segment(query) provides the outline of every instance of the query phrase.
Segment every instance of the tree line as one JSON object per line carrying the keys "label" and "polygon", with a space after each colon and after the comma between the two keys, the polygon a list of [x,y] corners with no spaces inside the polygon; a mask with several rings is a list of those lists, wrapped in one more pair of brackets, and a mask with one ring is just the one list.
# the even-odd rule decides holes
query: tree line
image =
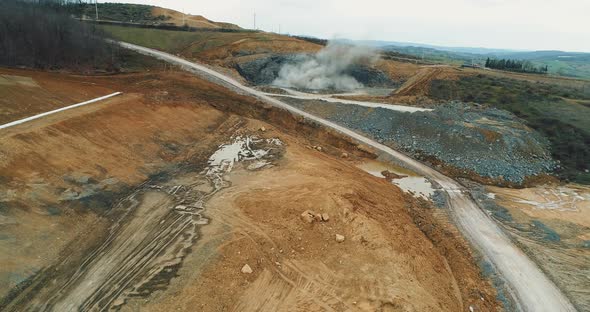
{"label": "tree line", "polygon": [[506,59],[493,59],[487,58],[485,65],[486,68],[490,68],[517,72],[538,73],[547,73],[548,69],[548,65],[538,67],[534,66],[530,61],[526,61]]}
{"label": "tree line", "polygon": [[118,49],[104,40],[107,35],[93,24],[83,23],[70,17],[66,6],[74,1],[52,1],[44,0],[30,1],[0,0],[0,65],[11,66],[19,66],[48,69],[66,68],[75,70],[90,71],[98,69],[107,70],[112,70],[115,65]]}

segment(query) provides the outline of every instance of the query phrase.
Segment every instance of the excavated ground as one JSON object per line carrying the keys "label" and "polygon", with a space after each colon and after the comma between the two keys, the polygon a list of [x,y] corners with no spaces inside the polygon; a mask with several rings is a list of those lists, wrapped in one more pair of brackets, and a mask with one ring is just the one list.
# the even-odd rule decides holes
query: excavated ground
{"label": "excavated ground", "polygon": [[[472,253],[450,224],[439,220],[429,202],[418,202],[392,184],[357,169],[356,164],[372,153],[289,115],[187,74],[172,72],[133,74],[93,78],[2,69],[1,75],[28,77],[41,86],[43,81],[84,81],[92,90],[125,91],[123,96],[10,128],[0,133],[0,292],[3,310],[47,309],[52,310],[117,308],[124,310],[276,310],[277,306],[289,310],[464,310],[497,311],[496,291],[481,274]],[[231,143],[238,134],[280,140],[284,143],[261,170],[257,164],[236,164],[230,174],[210,175],[208,159],[222,144]],[[306,209],[329,214],[328,222],[306,223],[299,217]],[[72,85],[64,82],[61,92],[65,95]],[[335,234],[345,235],[342,244],[335,241]],[[41,87],[43,94],[56,92],[49,88]],[[253,273],[241,273],[247,263]],[[13,98],[15,108],[23,99]],[[321,152],[311,146],[322,146]]]}
{"label": "excavated ground", "polygon": [[503,225],[505,229],[539,265],[571,299],[579,311],[590,311],[590,299],[587,292],[590,287],[590,187],[573,184],[560,185],[549,184],[540,186],[518,190],[498,187],[472,185],[471,189],[473,195],[498,223]]}

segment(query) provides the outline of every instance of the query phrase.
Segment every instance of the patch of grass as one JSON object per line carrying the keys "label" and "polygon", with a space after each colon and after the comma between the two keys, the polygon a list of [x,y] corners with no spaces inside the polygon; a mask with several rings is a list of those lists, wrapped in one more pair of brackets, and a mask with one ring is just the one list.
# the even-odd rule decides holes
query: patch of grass
{"label": "patch of grass", "polygon": [[581,103],[590,99],[590,85],[579,87],[570,87],[561,85],[532,82],[493,77],[485,75],[479,75],[462,78],[456,81],[444,80],[436,80],[431,83],[430,96],[440,100],[456,100],[481,103],[509,111],[521,118],[532,128],[538,131],[549,139],[553,157],[561,162],[561,176],[579,183],[590,184],[590,176],[585,170],[590,170],[590,107]]}

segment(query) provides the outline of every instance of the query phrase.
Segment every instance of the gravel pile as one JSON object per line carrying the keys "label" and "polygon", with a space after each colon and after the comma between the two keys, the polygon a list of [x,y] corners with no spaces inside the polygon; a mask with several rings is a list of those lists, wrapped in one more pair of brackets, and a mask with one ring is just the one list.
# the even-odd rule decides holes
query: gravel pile
{"label": "gravel pile", "polygon": [[483,177],[501,179],[518,184],[523,183],[526,177],[550,172],[557,166],[550,155],[546,139],[533,130],[525,126],[520,119],[506,111],[475,105],[456,102],[440,105],[434,111],[409,113],[379,108],[369,108],[353,105],[291,99],[283,99],[300,108],[352,129],[360,131],[380,142],[415,156],[432,156],[455,167],[472,171]]}

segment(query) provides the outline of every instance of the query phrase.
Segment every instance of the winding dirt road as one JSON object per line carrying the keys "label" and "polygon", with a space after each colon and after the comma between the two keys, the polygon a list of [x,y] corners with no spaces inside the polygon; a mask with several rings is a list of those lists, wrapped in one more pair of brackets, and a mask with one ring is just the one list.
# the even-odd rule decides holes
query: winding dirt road
{"label": "winding dirt road", "polygon": [[293,107],[283,102],[254,89],[243,85],[239,82],[209,68],[163,52],[127,43],[120,42],[120,46],[166,61],[203,76],[214,82],[223,84],[240,93],[248,94],[274,106],[281,108],[336,131],[353,139],[359,143],[367,145],[379,151],[382,158],[399,163],[412,170],[425,176],[438,183],[447,194],[449,208],[456,222],[464,234],[494,266],[505,280],[512,293],[516,303],[521,311],[576,311],[571,302],[525,253],[512,243],[510,239],[486,213],[482,211],[458,182],[413,159],[382,144],[376,142],[353,131]]}

